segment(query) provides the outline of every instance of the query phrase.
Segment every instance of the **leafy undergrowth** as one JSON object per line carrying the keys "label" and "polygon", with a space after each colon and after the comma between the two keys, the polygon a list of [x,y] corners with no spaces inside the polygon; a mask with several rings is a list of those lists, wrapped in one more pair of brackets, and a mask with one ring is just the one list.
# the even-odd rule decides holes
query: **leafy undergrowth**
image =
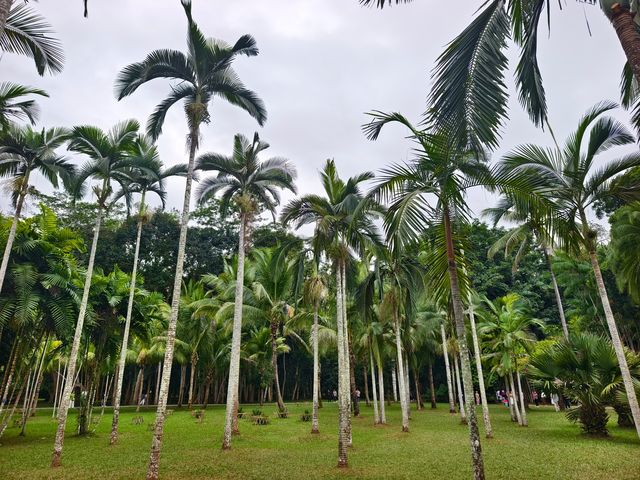
{"label": "leafy undergrowth", "polygon": [[[298,420],[309,404],[289,404],[289,419],[275,418],[276,407],[264,407],[264,413],[272,418],[268,426],[254,426],[249,417],[239,420],[241,435],[234,438],[232,451],[220,450],[224,412],[222,407],[209,407],[202,423],[197,423],[188,411],[177,411],[167,418],[161,462],[161,477],[165,479],[335,479],[342,478],[407,479],[419,478],[442,479],[469,479],[471,475],[467,428],[442,405],[436,410],[413,411],[409,434],[400,432],[399,406],[394,405],[388,408],[388,426],[372,426],[372,408],[363,406],[362,416],[353,420],[353,446],[349,451],[349,469],[335,469],[337,458],[337,411],[335,403],[326,402],[320,413],[320,435],[310,435],[310,424]],[[589,438],[581,435],[579,427],[568,423],[564,416],[546,408],[530,410],[528,428],[520,428],[509,420],[507,410],[499,406],[492,406],[495,439],[483,441],[487,478],[509,480],[539,478],[632,480],[640,478],[640,443],[632,429],[621,429],[610,423],[611,438]],[[52,470],[48,468],[55,430],[50,411],[42,410],[28,425],[26,437],[18,437],[18,428],[9,428],[0,442],[0,479],[121,479],[144,478],[151,436],[148,425],[154,418],[153,410],[143,411],[144,424],[136,425],[131,422],[136,413],[126,411],[121,416],[121,434],[118,446],[108,447],[110,415],[106,413],[94,435],[82,439],[70,433],[75,423],[71,414],[68,435],[65,442],[62,467]]]}

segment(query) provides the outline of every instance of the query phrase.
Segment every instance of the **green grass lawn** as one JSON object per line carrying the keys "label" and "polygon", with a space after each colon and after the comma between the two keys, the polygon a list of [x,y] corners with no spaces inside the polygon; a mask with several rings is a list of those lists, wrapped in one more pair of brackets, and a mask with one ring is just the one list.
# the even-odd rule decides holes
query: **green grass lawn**
{"label": "green grass lawn", "polygon": [[[234,438],[233,449],[225,452],[220,449],[224,411],[223,407],[209,407],[202,423],[197,423],[187,411],[177,411],[167,418],[161,462],[161,477],[165,479],[305,479],[355,478],[378,479],[469,479],[471,473],[467,429],[441,404],[437,410],[413,411],[410,434],[400,432],[400,408],[395,404],[388,409],[388,426],[372,426],[372,409],[364,406],[362,416],[353,420],[353,446],[349,451],[349,469],[337,470],[337,410],[335,404],[326,402],[320,414],[321,435],[310,435],[310,423],[300,422],[299,416],[309,404],[289,404],[290,419],[273,419],[275,408],[271,405],[264,407],[264,413],[272,415],[271,425],[255,427],[248,418],[240,421],[241,435]],[[580,434],[580,429],[549,408],[531,409],[528,428],[521,428],[511,422],[505,408],[495,405],[492,410],[495,439],[483,441],[487,479],[596,479],[619,480],[640,478],[640,443],[632,429],[621,429],[610,423],[611,438],[588,438]],[[146,424],[153,421],[154,411],[143,412],[145,425],[132,425],[133,412],[127,411],[121,417],[121,436],[118,446],[108,447],[108,435],[111,417],[105,413],[95,435],[79,438],[71,433],[75,424],[75,415],[71,413],[61,469],[52,470],[48,468],[55,430],[50,411],[42,410],[28,425],[26,437],[19,437],[17,428],[9,428],[0,442],[0,479],[144,479],[151,437]]]}

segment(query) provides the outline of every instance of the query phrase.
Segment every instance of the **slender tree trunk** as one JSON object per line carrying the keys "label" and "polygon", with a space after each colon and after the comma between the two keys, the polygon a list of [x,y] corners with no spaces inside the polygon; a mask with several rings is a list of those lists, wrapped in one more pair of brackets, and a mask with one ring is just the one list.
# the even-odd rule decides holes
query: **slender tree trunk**
{"label": "slender tree trunk", "polygon": [[604,282],[597,257],[595,249],[590,249],[590,256],[598,290],[604,311],[606,320],[621,371],[623,381],[629,404],[638,436],[640,437],[640,409],[633,382],[626,358],[623,344],[620,338],[608,297],[607,291]]}
{"label": "slender tree trunk", "polygon": [[[171,306],[171,312],[168,324],[167,336],[159,400],[156,412],[155,426],[153,435],[146,480],[157,480],[159,473],[159,460],[162,443],[166,410],[175,344],[176,328],[179,311],[185,253],[189,216],[191,193],[195,163],[195,157],[199,140],[199,123],[192,119],[193,124],[189,136],[189,146],[190,150],[188,167],[180,225],[180,232]],[[195,103],[200,103],[198,98]]]}
{"label": "slender tree trunk", "polygon": [[435,391],[433,373],[433,367],[432,362],[429,362],[428,372],[431,403],[431,408],[436,410],[437,406]]}
{"label": "slender tree trunk", "polygon": [[469,301],[469,315],[471,327],[474,353],[478,379],[483,415],[483,419],[487,438],[493,438],[493,431],[491,423],[487,398],[484,380],[483,369],[480,348],[476,326],[474,309],[470,298]]}
{"label": "slender tree trunk", "polygon": [[124,329],[117,370],[117,376],[114,397],[112,427],[110,437],[110,445],[116,444],[118,439],[118,433],[120,406],[125,366],[132,312],[135,294],[139,254],[143,224],[142,216],[144,212],[145,200],[145,195],[143,192],[139,210],[139,216],[137,224],[137,231],[130,285],[128,302]]}
{"label": "slender tree trunk", "polygon": [[0,0],[0,36],[3,36],[7,19],[13,2],[13,0]]}
{"label": "slender tree trunk", "polygon": [[416,395],[416,406],[417,410],[422,410],[423,408],[422,397],[419,378],[418,372],[416,368],[413,368],[414,384]]}
{"label": "slender tree trunk", "polygon": [[484,465],[479,430],[474,405],[474,392],[469,353],[466,340],[466,332],[463,308],[458,277],[458,268],[456,260],[456,254],[453,241],[453,234],[448,206],[445,204],[443,215],[448,261],[448,268],[455,324],[460,352],[462,374],[466,400],[470,442],[472,455],[473,480],[485,480]]}
{"label": "slender tree trunk", "polygon": [[2,413],[6,404],[9,400],[8,395],[15,373],[16,365],[19,354],[19,340],[20,334],[16,335],[16,336],[10,357],[10,361],[8,370],[5,373],[6,376],[5,381],[3,388],[2,399],[0,402],[0,413]]}
{"label": "slender tree trunk", "polygon": [[521,411],[522,421],[522,426],[527,427],[528,425],[528,421],[526,411],[525,399],[524,396],[521,381],[521,377],[520,373],[516,370],[516,375],[520,400]]}
{"label": "slender tree trunk", "polygon": [[411,411],[410,390],[409,362],[408,357],[405,350],[403,364],[405,379],[404,383],[405,385],[405,403],[407,410],[407,414],[410,420]]}
{"label": "slender tree trunk", "polygon": [[346,268],[346,260],[342,260],[341,264],[342,296],[342,307],[343,341],[344,369],[345,381],[343,382],[344,394],[344,398],[346,409],[346,419],[345,417],[346,430],[347,446],[351,448],[352,444],[351,411],[351,394],[350,396],[351,374],[352,368],[351,363],[349,343],[349,338],[350,334],[347,311],[347,299]]}
{"label": "slender tree trunk", "polygon": [[626,56],[629,64],[637,81],[640,82],[640,36],[638,33],[637,26],[634,20],[634,15],[626,8],[621,5],[622,2],[613,5],[610,12],[606,12],[610,17],[612,23]]}
{"label": "slender tree trunk", "polygon": [[520,426],[523,426],[523,422],[522,417],[518,403],[518,396],[512,372],[509,372],[509,380],[511,393],[511,397],[509,399],[510,403],[513,403],[513,406],[517,421]]}
{"label": "slender tree trunk", "polygon": [[162,371],[162,364],[159,362],[157,366],[156,383],[156,385],[154,395],[154,401],[157,405],[158,401]]}
{"label": "slender tree trunk", "polygon": [[[63,447],[65,431],[70,399],[75,383],[76,367],[82,334],[89,297],[92,280],[95,258],[100,231],[103,213],[103,206],[99,204],[96,216],[92,243],[87,270],[85,276],[84,288],[72,344],[72,348],[68,360],[67,379],[65,383],[58,414],[58,423],[52,456],[51,467],[57,467],[61,465],[61,458]],[[103,193],[107,187],[106,180],[103,184]]]}
{"label": "slender tree trunk", "polygon": [[144,364],[139,370],[137,383],[136,390],[136,396],[135,400],[136,404],[136,412],[140,411],[141,402],[143,394],[144,386]]}
{"label": "slender tree trunk", "polygon": [[311,433],[319,433],[319,421],[318,417],[319,401],[319,352],[318,335],[319,335],[318,315],[319,307],[317,301],[314,306],[314,314],[312,335],[313,347],[313,400],[312,423]]}
{"label": "slender tree trunk", "polygon": [[14,414],[16,410],[24,390],[25,382],[23,382],[19,390],[14,402],[13,407],[0,427],[0,439],[1,439]]}
{"label": "slender tree trunk", "polygon": [[393,362],[393,366],[391,371],[392,381],[392,390],[394,402],[398,402],[397,383],[397,377],[396,362]]}
{"label": "slender tree trunk", "polygon": [[[3,285],[6,275],[13,245],[16,235],[17,228],[26,195],[28,191],[28,185],[30,173],[28,169],[25,175],[21,182],[20,192],[18,197],[14,214],[3,256],[2,262],[0,265],[0,292],[1,294]],[[11,0],[0,0],[0,38],[3,34],[5,21],[6,21],[6,16],[3,18],[4,3],[8,2],[11,6]]]}
{"label": "slender tree trunk", "polygon": [[348,441],[348,432],[347,417],[349,414],[349,408],[347,400],[349,379],[346,364],[348,360],[345,347],[344,313],[343,306],[344,299],[343,292],[342,263],[339,259],[336,263],[337,309],[336,311],[337,325],[338,365],[338,406],[339,410],[338,421],[339,425],[338,442],[338,467],[345,469],[348,465],[347,449]]}
{"label": "slender tree trunk", "polygon": [[511,389],[509,385],[508,375],[505,375],[504,379],[505,381],[505,387],[510,413],[511,421],[515,423],[517,420],[518,422],[513,403],[514,403],[512,400]]}
{"label": "slender tree trunk", "polygon": [[231,439],[233,430],[234,416],[234,410],[236,405],[239,385],[241,336],[244,283],[245,243],[245,238],[247,226],[247,216],[243,212],[240,217],[240,224],[237,273],[235,292],[235,301],[232,340],[226,404],[226,413],[224,433],[222,449],[231,449]]}
{"label": "slender tree trunk", "polygon": [[356,418],[360,415],[360,411],[359,398],[356,392],[357,390],[355,375],[355,369],[356,365],[355,356],[353,351],[352,340],[350,333],[350,331],[347,331],[348,341],[348,348],[350,367],[350,383],[351,399],[353,406],[353,413]]}
{"label": "slender tree trunk", "polygon": [[564,310],[561,294],[559,288],[555,274],[553,270],[551,258],[547,250],[543,244],[544,254],[548,265],[555,296],[557,306],[561,325],[565,339],[569,341],[569,332]]}
{"label": "slender tree trunk", "polygon": [[376,384],[376,375],[371,344],[369,341],[369,349],[370,365],[371,373],[372,389],[373,397],[374,419],[374,425],[381,423],[380,418],[378,406],[378,399],[376,389],[377,385]]}
{"label": "slender tree trunk", "polygon": [[182,407],[184,394],[184,390],[186,379],[186,365],[181,365],[180,383],[179,390],[178,404],[177,405],[178,407]]}
{"label": "slender tree trunk", "polygon": [[448,352],[447,344],[447,340],[445,332],[444,324],[441,324],[441,332],[443,351],[448,389],[449,409],[450,414],[456,414],[455,403],[455,399],[453,391],[452,373],[451,371]]}
{"label": "slender tree trunk", "polygon": [[461,419],[461,423],[466,424],[468,423],[466,412],[464,395],[462,390],[459,365],[458,356],[454,354],[454,374],[456,382],[459,406],[460,415]]}
{"label": "slender tree trunk", "polygon": [[197,357],[195,353],[191,356],[190,378],[189,382],[188,405],[188,409],[191,410],[193,405],[194,385],[195,378],[196,374]]}
{"label": "slender tree trunk", "polygon": [[409,432],[409,417],[406,390],[406,384],[405,386],[406,379],[404,371],[404,363],[400,327],[397,309],[394,307],[393,317],[394,315],[394,322],[395,338],[397,357],[398,374],[400,401],[402,417],[402,432]]}
{"label": "slender tree trunk", "polygon": [[368,369],[366,365],[366,364],[362,366],[364,390],[365,401],[366,407],[370,406],[370,397],[369,388]]}
{"label": "slender tree trunk", "polygon": [[274,374],[274,380],[276,395],[277,407],[280,412],[284,412],[286,409],[282,395],[279,378],[277,359],[277,344],[278,324],[276,321],[272,321],[270,326],[271,334],[271,340],[272,356],[271,361]]}
{"label": "slender tree trunk", "polygon": [[378,377],[379,394],[380,414],[380,424],[386,424],[386,408],[385,404],[384,381],[384,371],[383,367],[382,362],[378,355],[377,361]]}

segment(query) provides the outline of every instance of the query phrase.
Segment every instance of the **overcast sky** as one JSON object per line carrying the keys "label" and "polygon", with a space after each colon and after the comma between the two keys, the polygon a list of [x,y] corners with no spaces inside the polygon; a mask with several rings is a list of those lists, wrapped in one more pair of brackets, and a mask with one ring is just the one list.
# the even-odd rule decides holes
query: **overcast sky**
{"label": "overcast sky", "polygon": [[[243,133],[249,137],[256,130],[271,146],[266,156],[287,156],[297,167],[299,193],[320,192],[318,172],[327,158],[335,158],[342,177],[366,170],[377,170],[387,164],[408,159],[410,146],[400,128],[388,128],[376,143],[365,140],[360,127],[366,120],[364,112],[372,110],[399,111],[415,121],[425,109],[432,67],[443,46],[468,24],[481,1],[438,2],[422,0],[381,11],[360,7],[357,0],[238,0],[232,1],[194,0],[194,15],[205,34],[232,43],[242,34],[250,33],[256,38],[261,54],[256,58],[239,58],[234,66],[246,85],[258,93],[266,104],[269,118],[263,129],[246,113],[217,99],[211,107],[212,123],[204,128],[202,150],[230,153],[234,134]],[[82,19],[81,1],[43,0],[34,5],[52,25],[64,45],[66,62],[63,74],[40,78],[30,60],[6,54],[0,64],[3,79],[39,87],[49,92],[51,98],[41,101],[43,126],[71,126],[88,123],[107,129],[123,119],[136,118],[144,124],[155,106],[169,91],[169,82],[160,79],[139,89],[134,95],[118,103],[113,94],[114,79],[121,68],[142,58],[155,48],[185,49],[186,21],[179,0],[91,0],[89,19]],[[541,35],[539,56],[549,100],[551,124],[560,140],[574,129],[578,118],[589,106],[603,99],[618,100],[618,85],[624,57],[612,27],[598,9],[569,1],[562,12],[553,4],[551,36]],[[552,143],[548,134],[533,127],[512,94],[510,118],[503,132],[503,142],[493,158],[523,142]],[[159,145],[163,161],[168,165],[186,161],[185,138],[187,129],[182,108],[178,107],[168,116]],[[169,207],[180,207],[184,182],[175,179],[169,183]],[[469,202],[477,213],[494,202],[486,192],[472,191]],[[589,37],[585,14],[593,33]],[[512,75],[507,81],[513,94]]]}

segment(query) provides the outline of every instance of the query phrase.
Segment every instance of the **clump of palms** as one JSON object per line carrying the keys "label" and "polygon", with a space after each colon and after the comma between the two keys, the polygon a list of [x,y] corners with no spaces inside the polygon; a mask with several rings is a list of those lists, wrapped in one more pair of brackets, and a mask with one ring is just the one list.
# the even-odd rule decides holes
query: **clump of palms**
{"label": "clump of palms", "polygon": [[[632,168],[640,166],[640,153],[635,152],[607,161],[601,168],[596,166],[602,154],[614,147],[635,143],[635,138],[622,123],[604,114],[616,108],[616,103],[602,102],[591,108],[578,123],[578,128],[567,140],[564,148],[549,149],[533,145],[524,145],[507,154],[500,164],[502,175],[516,179],[524,185],[528,183],[530,192],[538,192],[549,200],[545,205],[545,214],[550,223],[549,227],[569,252],[576,253],[581,250],[587,251],[590,260],[606,321],[619,362],[625,387],[637,432],[640,437],[640,410],[632,379],[626,360],[623,346],[602,274],[597,254],[597,231],[589,224],[587,213],[597,200],[628,194],[624,189],[619,188],[612,179]],[[637,192],[632,190],[631,197],[637,196]]]}

